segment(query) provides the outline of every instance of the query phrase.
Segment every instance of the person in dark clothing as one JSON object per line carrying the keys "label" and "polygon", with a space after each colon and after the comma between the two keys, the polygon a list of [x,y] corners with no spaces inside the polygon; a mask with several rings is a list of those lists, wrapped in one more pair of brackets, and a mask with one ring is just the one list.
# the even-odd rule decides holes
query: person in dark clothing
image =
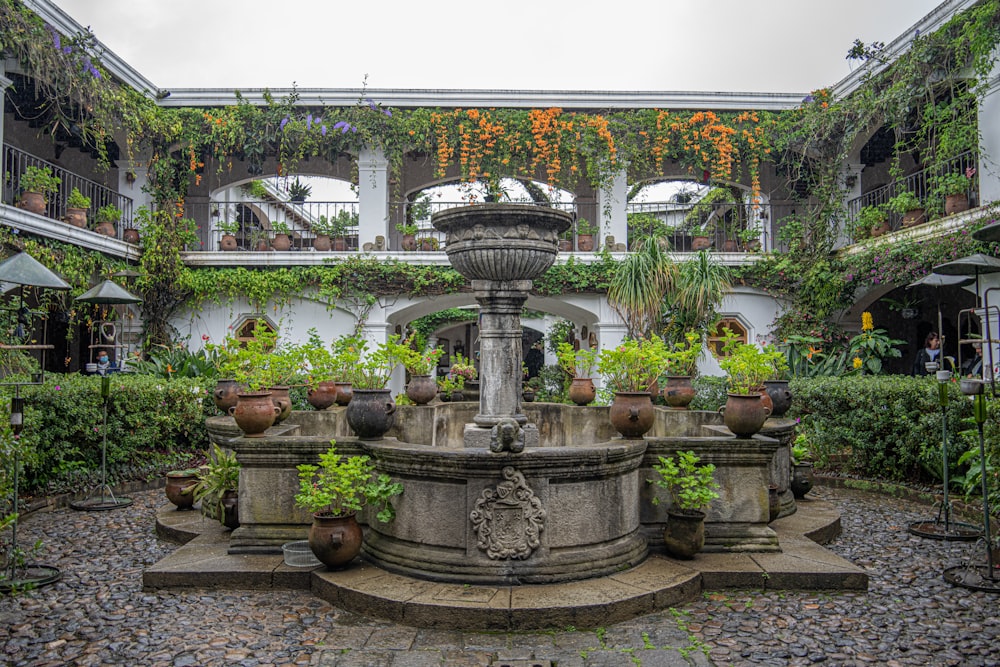
{"label": "person in dark clothing", "polygon": [[941,363],[940,337],[937,333],[932,331],[926,336],[924,348],[918,352],[914,361],[913,370],[913,375],[918,376],[929,375],[925,365],[930,362]]}
{"label": "person in dark clothing", "polygon": [[534,344],[525,356],[525,364],[527,368],[527,375],[529,379],[537,376],[544,365],[544,354],[541,348],[541,342]]}
{"label": "person in dark clothing", "polygon": [[962,371],[964,376],[969,378],[982,376],[983,363],[982,350],[982,343],[978,342],[972,343],[974,355],[964,362]]}

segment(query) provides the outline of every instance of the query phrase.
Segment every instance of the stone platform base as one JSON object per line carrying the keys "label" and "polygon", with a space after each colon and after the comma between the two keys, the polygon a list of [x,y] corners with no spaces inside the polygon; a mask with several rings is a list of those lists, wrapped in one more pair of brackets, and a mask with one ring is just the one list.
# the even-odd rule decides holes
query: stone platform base
{"label": "stone platform base", "polygon": [[609,576],[558,584],[509,586],[484,586],[431,582],[387,572],[361,560],[345,571],[328,571],[323,567],[302,569],[285,566],[280,555],[228,555],[229,533],[216,522],[202,519],[198,512],[178,512],[165,508],[157,514],[157,534],[185,544],[142,574],[145,588],[304,589],[343,609],[412,626],[456,629],[517,631],[569,626],[598,627],[640,616],[696,599],[702,591],[729,588],[750,588],[786,590],[867,590],[867,573],[819,545],[840,533],[840,514],[826,502],[808,499],[799,502],[796,514],[773,521],[770,525],[780,539],[782,553],[703,553],[689,561],[678,561],[653,553],[640,565]]}

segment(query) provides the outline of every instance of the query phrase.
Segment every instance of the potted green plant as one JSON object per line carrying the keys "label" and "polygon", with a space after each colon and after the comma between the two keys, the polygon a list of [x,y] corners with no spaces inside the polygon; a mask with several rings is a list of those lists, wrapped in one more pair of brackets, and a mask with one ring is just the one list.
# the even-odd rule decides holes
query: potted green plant
{"label": "potted green plant", "polygon": [[238,249],[237,235],[240,231],[241,225],[240,221],[230,220],[223,220],[215,223],[216,229],[222,234],[219,243],[221,251],[234,251]]}
{"label": "potted green plant", "polygon": [[444,402],[465,400],[463,393],[465,381],[464,376],[442,376],[437,378],[436,382],[441,400]]}
{"label": "potted green plant", "polygon": [[609,414],[612,425],[624,438],[639,438],[652,428],[655,412],[652,404],[650,392],[661,372],[665,345],[659,337],[639,339],[627,339],[617,347],[602,349],[598,357],[598,371],[604,377],[607,388],[615,394]]}
{"label": "potted green plant", "polygon": [[408,222],[406,223],[399,223],[395,225],[396,230],[401,234],[400,247],[405,251],[414,251],[417,247],[416,238],[419,228],[417,224]]}
{"label": "potted green plant", "polygon": [[959,172],[951,172],[933,179],[934,194],[944,198],[944,207],[946,216],[967,210],[969,206],[968,194],[976,172],[975,168],[969,167],[964,174]]}
{"label": "potted green plant", "polygon": [[314,250],[324,252],[332,250],[331,236],[336,226],[327,215],[319,215],[317,219],[311,224],[311,228],[315,235],[313,242],[313,246]]}
{"label": "potted green plant", "polygon": [[883,235],[889,231],[886,211],[884,205],[868,205],[860,209],[854,222],[853,233],[855,239],[860,240],[870,237],[875,238]]}
{"label": "potted green plant", "polygon": [[790,451],[791,459],[791,478],[789,484],[795,498],[801,500],[811,489],[813,485],[813,464],[810,459],[810,444],[808,438],[805,434],[801,433],[796,436]]}
{"label": "potted green plant", "polygon": [[296,505],[312,513],[313,521],[308,540],[311,548],[318,559],[331,569],[341,568],[347,565],[360,553],[362,542],[362,531],[356,519],[356,513],[367,507],[379,508],[374,517],[381,522],[391,521],[395,515],[391,500],[403,492],[403,486],[384,474],[378,474],[369,456],[344,457],[336,452],[335,441],[331,440],[331,447],[320,455],[319,465],[303,464],[298,466],[300,488],[295,497]]}
{"label": "potted green plant", "polygon": [[347,249],[347,236],[350,230],[355,229],[359,223],[359,214],[351,210],[345,209],[341,209],[335,216],[331,217],[330,235],[332,240],[332,246],[334,251],[342,252]]}
{"label": "potted green plant", "polygon": [[909,227],[924,222],[924,211],[923,204],[916,194],[909,190],[905,190],[900,192],[889,200],[887,204],[889,210],[892,212],[902,216],[901,223],[903,227]]}
{"label": "potted green plant", "polygon": [[587,405],[594,401],[596,397],[596,390],[593,380],[593,372],[596,368],[598,357],[598,350],[594,348],[577,350],[569,342],[561,342],[557,347],[556,351],[558,363],[563,370],[571,379],[568,395],[571,401],[580,406]]}
{"label": "potted green plant", "polygon": [[696,332],[686,332],[684,342],[677,342],[665,349],[663,357],[663,369],[667,376],[663,392],[664,399],[669,407],[679,409],[686,409],[696,396],[696,391],[692,384],[692,379],[697,371],[697,363],[703,351],[703,345],[702,336]]}
{"label": "potted green plant", "polygon": [[76,227],[85,228],[87,224],[87,213],[91,204],[91,198],[84,196],[77,187],[74,187],[67,198],[66,221]]}
{"label": "potted green plant", "polygon": [[238,489],[240,465],[234,452],[224,450],[215,443],[207,464],[198,470],[198,480],[191,490],[195,502],[200,502],[203,513],[220,521],[226,528],[233,529],[239,527],[238,512]]}
{"label": "potted green plant", "polygon": [[577,246],[577,250],[581,252],[590,252],[594,250],[594,236],[597,232],[597,226],[585,218],[578,218],[576,222]]}
{"label": "potted green plant", "polygon": [[311,195],[311,187],[310,185],[302,183],[297,176],[293,182],[289,184],[287,192],[291,202],[302,203]]}
{"label": "potted green plant", "polygon": [[291,247],[291,227],[284,221],[280,221],[271,222],[271,229],[273,233],[270,243],[272,248],[277,251],[288,251]]}
{"label": "potted green plant", "polygon": [[335,404],[338,391],[334,378],[337,368],[334,352],[323,343],[316,329],[309,329],[309,341],[300,348],[305,361],[308,366],[307,383],[308,387],[306,401],[316,410],[324,410]]}
{"label": "potted green plant", "polygon": [[358,341],[360,356],[360,360],[354,368],[352,376],[353,394],[350,402],[347,407],[346,416],[348,424],[359,438],[375,440],[379,439],[393,427],[396,407],[390,390],[387,386],[394,370],[399,365],[403,346],[399,341],[399,335],[393,335],[370,351],[366,341]]}
{"label": "potted green plant", "polygon": [[772,375],[776,358],[783,355],[769,345],[763,349],[751,344],[741,343],[730,329],[724,329],[725,344],[722,349],[723,357],[719,359],[719,365],[727,374],[728,399],[726,405],[719,411],[723,413],[725,426],[739,437],[749,437],[758,432],[772,410],[761,402],[761,394],[765,381]]}
{"label": "potted green plant", "polygon": [[21,207],[30,212],[41,215],[45,214],[48,196],[57,192],[62,180],[54,175],[50,167],[27,166],[21,176],[19,182],[21,193]]}
{"label": "potted green plant", "polygon": [[183,511],[192,509],[195,501],[193,494],[193,488],[197,484],[199,472],[196,468],[171,470],[166,473],[165,494],[170,502],[175,505],[177,510]]}
{"label": "potted green plant", "polygon": [[116,224],[120,221],[122,214],[121,210],[113,205],[109,204],[98,208],[95,218],[97,223],[95,228],[95,232],[112,237],[116,236]]}
{"label": "potted green plant", "polygon": [[433,376],[439,360],[445,351],[441,348],[417,350],[417,347],[423,347],[422,343],[414,336],[410,336],[401,344],[398,352],[400,361],[410,376],[406,386],[406,396],[416,405],[424,405],[430,402],[437,394],[437,386]]}
{"label": "potted green plant", "polygon": [[440,244],[437,238],[429,236],[427,237],[422,237],[415,240],[417,246],[420,251],[430,252],[439,250]]}
{"label": "potted green plant", "polygon": [[[720,487],[713,477],[715,466],[711,464],[698,465],[700,458],[691,451],[676,451],[676,460],[659,455],[659,463],[652,466],[660,476],[646,481],[668,491],[671,504],[667,511],[668,519],[663,533],[667,553],[677,558],[690,559],[704,547],[704,522],[706,516],[703,509],[720,495],[715,491]],[[659,496],[652,499],[654,505],[660,504]]]}

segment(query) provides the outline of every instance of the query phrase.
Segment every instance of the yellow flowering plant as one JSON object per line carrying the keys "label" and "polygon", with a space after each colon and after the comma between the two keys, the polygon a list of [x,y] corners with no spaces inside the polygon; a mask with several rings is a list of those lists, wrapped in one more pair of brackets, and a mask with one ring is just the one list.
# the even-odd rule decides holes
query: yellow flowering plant
{"label": "yellow flowering plant", "polygon": [[899,358],[901,353],[897,346],[906,342],[902,340],[890,338],[885,329],[876,329],[870,312],[866,311],[862,313],[862,331],[849,341],[847,357],[852,360],[852,367],[847,373],[872,374],[878,374],[882,372],[883,360],[887,358]]}

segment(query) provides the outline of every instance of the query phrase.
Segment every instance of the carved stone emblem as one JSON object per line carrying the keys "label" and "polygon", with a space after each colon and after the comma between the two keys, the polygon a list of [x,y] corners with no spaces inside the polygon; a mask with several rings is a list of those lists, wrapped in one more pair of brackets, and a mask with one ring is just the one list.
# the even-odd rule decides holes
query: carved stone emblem
{"label": "carved stone emblem", "polygon": [[523,474],[508,465],[501,470],[504,480],[493,489],[484,489],[469,517],[478,535],[477,546],[484,551],[490,559],[527,559],[540,543],[539,536],[544,527],[546,513],[538,499],[527,485]]}

